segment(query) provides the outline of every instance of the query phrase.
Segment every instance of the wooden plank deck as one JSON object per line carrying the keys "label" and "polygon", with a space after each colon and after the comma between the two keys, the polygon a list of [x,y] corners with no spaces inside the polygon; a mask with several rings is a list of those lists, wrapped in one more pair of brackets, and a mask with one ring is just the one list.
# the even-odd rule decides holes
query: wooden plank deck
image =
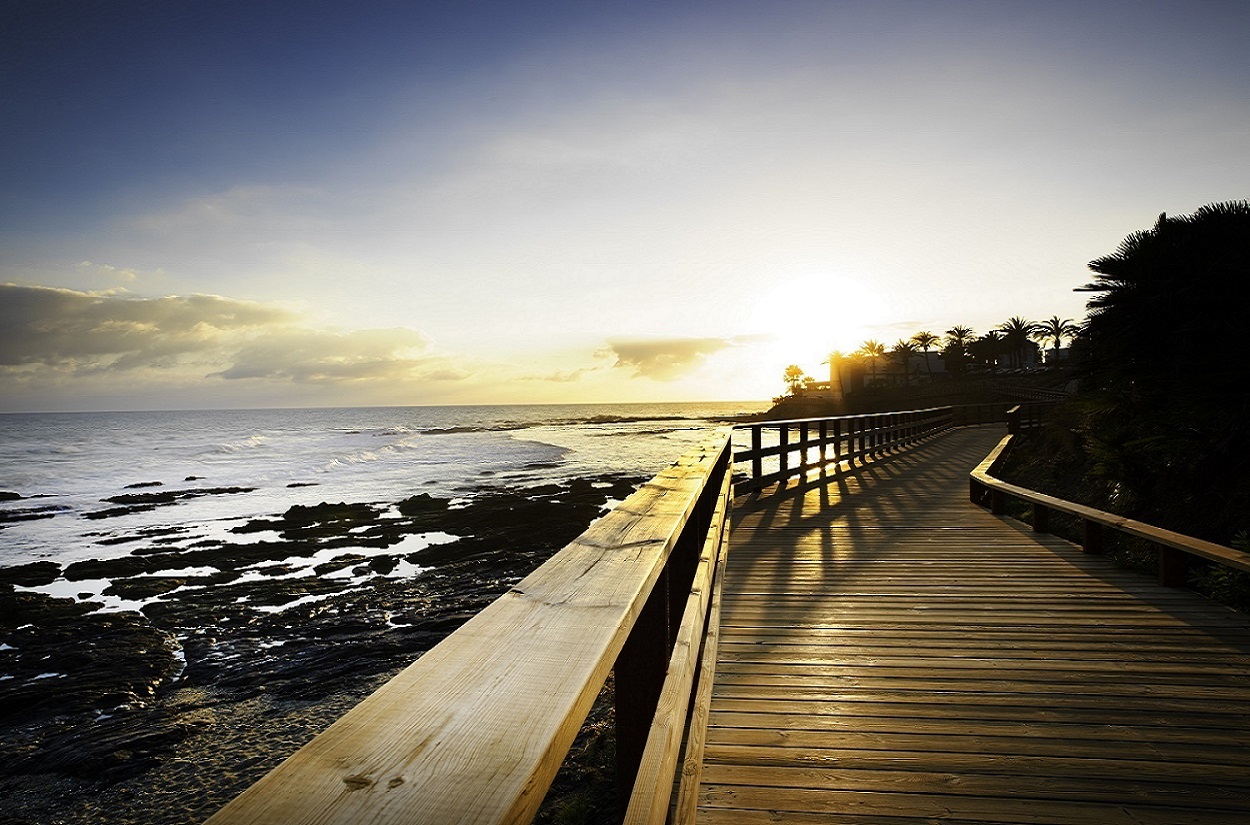
{"label": "wooden plank deck", "polygon": [[1250,619],[1082,552],[1080,548],[969,504],[967,474],[1002,436],[1001,428],[966,428],[869,465],[824,487],[740,503],[731,543],[722,609],[719,651],[699,793],[698,823],[824,823],[890,825],[907,822],[1177,825],[1250,822]]}

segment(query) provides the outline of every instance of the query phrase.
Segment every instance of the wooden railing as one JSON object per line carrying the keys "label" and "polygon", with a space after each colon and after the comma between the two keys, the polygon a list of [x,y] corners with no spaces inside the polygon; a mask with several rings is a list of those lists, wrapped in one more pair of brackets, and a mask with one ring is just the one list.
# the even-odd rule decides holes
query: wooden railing
{"label": "wooden railing", "polygon": [[1066,400],[1071,394],[1065,390],[1051,388],[1027,387],[1001,382],[992,386],[995,391],[1012,398],[1036,401],[1048,401],[1053,402]]}
{"label": "wooden railing", "polygon": [[[737,494],[785,482],[796,476],[803,479],[813,472],[829,475],[866,460],[909,445],[963,422],[957,419],[956,407],[938,407],[920,410],[820,418],[758,422],[736,425],[735,430],[746,434],[750,447],[734,454],[734,462],[744,471],[733,487]],[[776,457],[775,467],[767,460]]]}
{"label": "wooden railing", "polygon": [[1014,498],[1030,504],[1033,530],[1049,533],[1051,513],[1064,513],[1080,519],[1082,549],[1087,553],[1101,553],[1104,543],[1104,530],[1108,529],[1151,542],[1156,547],[1159,583],[1167,586],[1180,587],[1186,583],[1186,572],[1191,556],[1196,556],[1243,571],[1250,571],[1250,553],[1245,552],[1163,529],[1138,521],[1068,501],[1000,480],[993,475],[1016,435],[1017,430],[1006,436],[970,475],[970,497],[972,501],[996,514],[1004,514],[1008,499]]}
{"label": "wooden railing", "polygon": [[[618,766],[625,822],[686,822],[693,812],[718,625],[718,588],[730,520],[732,448],[725,428],[644,485],[548,561],[214,815],[212,825],[474,823],[530,823],[610,671],[615,673]],[[675,785],[678,763],[683,761],[682,782]]]}

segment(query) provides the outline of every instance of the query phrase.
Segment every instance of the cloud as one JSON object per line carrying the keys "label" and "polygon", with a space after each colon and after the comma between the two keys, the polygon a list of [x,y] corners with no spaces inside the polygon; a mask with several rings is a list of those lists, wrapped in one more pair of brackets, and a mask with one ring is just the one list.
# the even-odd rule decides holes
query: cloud
{"label": "cloud", "polygon": [[135,283],[140,277],[139,271],[132,268],[120,268],[107,264],[100,264],[84,260],[77,265],[77,269],[80,274],[94,279],[109,280],[125,283]]}
{"label": "cloud", "polygon": [[429,343],[422,333],[406,328],[349,330],[315,329],[300,325],[300,316],[280,306],[213,295],[141,297],[122,292],[85,292],[48,287],[0,284],[0,377],[26,383],[127,373],[177,378],[242,380],[249,379],[307,384],[460,380],[470,375],[449,357],[426,353]]}
{"label": "cloud", "polygon": [[615,367],[632,368],[634,377],[645,377],[660,381],[673,381],[690,373],[702,365],[708,356],[739,343],[737,338],[656,338],[652,339],[612,339],[607,342],[607,352],[616,357]]}
{"label": "cloud", "polygon": [[303,383],[424,380],[458,380],[468,377],[468,373],[455,367],[444,357],[419,355],[428,345],[427,339],[416,330],[397,328],[347,331],[298,329],[272,331],[250,341],[237,352],[230,367],[211,376],[232,380],[245,379],[283,379]]}
{"label": "cloud", "polygon": [[186,357],[215,352],[239,334],[295,320],[293,313],[275,306],[211,295],[175,296],[144,298],[116,292],[84,292],[46,287],[0,284],[0,367],[43,366],[80,373],[171,366]]}

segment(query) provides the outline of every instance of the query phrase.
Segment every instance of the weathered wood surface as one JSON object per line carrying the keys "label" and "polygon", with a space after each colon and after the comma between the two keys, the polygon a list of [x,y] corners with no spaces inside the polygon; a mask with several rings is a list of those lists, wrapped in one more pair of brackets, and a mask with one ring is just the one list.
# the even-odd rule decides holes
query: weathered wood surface
{"label": "weathered wood surface", "polygon": [[716,463],[728,459],[728,430],[719,432],[658,475],[564,549],[212,817],[211,825],[337,825],[460,823],[525,823],[530,822],[659,576]]}
{"label": "weathered wood surface", "polygon": [[1059,539],[986,512],[967,501],[969,471],[997,444],[1002,428],[961,429],[802,493],[738,501],[722,599],[717,670],[704,746],[696,821],[706,823],[1027,823],[1170,825],[1250,822],[1250,620],[1194,595],[1162,586]]}

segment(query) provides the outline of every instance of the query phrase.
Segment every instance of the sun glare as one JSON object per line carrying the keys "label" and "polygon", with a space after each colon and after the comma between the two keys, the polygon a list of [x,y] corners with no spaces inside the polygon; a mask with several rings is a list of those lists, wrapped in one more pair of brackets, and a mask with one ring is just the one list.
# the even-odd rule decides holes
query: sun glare
{"label": "sun glare", "polygon": [[870,329],[886,320],[884,300],[860,280],[823,271],[799,275],[775,283],[769,293],[761,295],[753,307],[749,319],[750,327],[769,337],[771,356],[781,364],[798,364],[810,373],[819,373],[821,364],[834,349],[848,353],[858,348],[865,339],[872,336]]}

